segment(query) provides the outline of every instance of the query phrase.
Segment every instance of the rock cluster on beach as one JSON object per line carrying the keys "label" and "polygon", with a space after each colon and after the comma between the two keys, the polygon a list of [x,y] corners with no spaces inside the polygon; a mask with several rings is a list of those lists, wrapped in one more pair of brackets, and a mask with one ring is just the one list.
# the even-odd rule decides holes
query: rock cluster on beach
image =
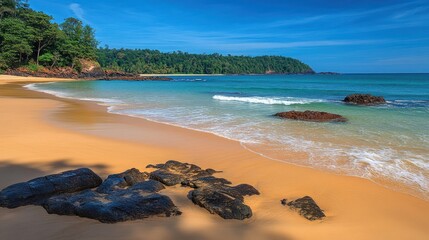
{"label": "rock cluster on beach", "polygon": [[296,211],[302,216],[311,221],[318,220],[320,220],[326,217],[323,211],[310,196],[305,196],[305,197],[297,199],[293,201],[287,202],[287,200],[285,199],[281,200],[282,205],[290,206],[289,207],[289,208]]}
{"label": "rock cluster on beach", "polygon": [[169,197],[156,193],[164,188],[162,184],[156,181],[148,180],[148,173],[142,173],[136,169],[132,169],[120,174],[110,175],[103,183],[102,179],[88,168],[83,168],[34,179],[27,182],[11,185],[0,192],[0,207],[13,208],[26,205],[40,205],[44,207],[48,213],[62,215],[73,215],[95,219],[105,223],[113,223],[130,220],[140,219],[152,216],[171,216],[180,215],[181,213],[173,203]]}
{"label": "rock cluster on beach", "polygon": [[232,186],[230,181],[212,176],[216,171],[212,169],[202,169],[195,165],[171,160],[163,164],[151,165],[147,166],[157,169],[151,173],[141,172],[134,168],[119,174],[109,175],[104,181],[90,169],[82,168],[37,178],[27,182],[19,183],[7,187],[0,192],[0,207],[13,208],[28,205],[39,205],[45,208],[48,213],[62,215],[74,215],[98,220],[104,223],[113,223],[131,220],[141,219],[153,216],[176,216],[182,214],[168,196],[157,193],[167,186],[179,185],[192,188],[187,197],[195,204],[206,209],[212,214],[216,214],[225,219],[237,219],[241,220],[252,217],[252,211],[250,207],[244,204],[244,196],[259,195],[258,190],[247,184]]}
{"label": "rock cluster on beach", "polygon": [[347,120],[346,118],[340,115],[326,112],[312,111],[291,111],[287,112],[280,112],[275,114],[274,116],[275,116],[288,119],[305,121],[320,122],[346,122]]}
{"label": "rock cluster on beach", "polygon": [[212,176],[216,171],[212,169],[208,169],[204,170],[197,166],[192,164],[183,163],[176,161],[169,161],[164,164],[153,165],[147,166],[159,169],[150,174],[150,178],[161,182],[169,186],[179,184],[190,187],[195,189],[189,192],[188,197],[195,204],[206,209],[213,214],[217,214],[225,219],[237,219],[241,220],[252,217],[252,211],[250,207],[244,204],[244,196],[259,195],[259,192],[254,187],[247,184],[242,184],[235,186],[231,186],[229,181],[225,179]]}
{"label": "rock cluster on beach", "polygon": [[350,103],[360,105],[370,105],[385,104],[386,102],[383,96],[373,96],[369,94],[352,94],[347,96],[346,96],[343,101],[347,103]]}

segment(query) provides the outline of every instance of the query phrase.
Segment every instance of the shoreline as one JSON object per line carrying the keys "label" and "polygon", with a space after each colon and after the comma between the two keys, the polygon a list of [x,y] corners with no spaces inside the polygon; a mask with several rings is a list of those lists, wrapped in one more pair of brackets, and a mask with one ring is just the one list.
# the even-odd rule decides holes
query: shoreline
{"label": "shoreline", "polygon": [[[242,222],[226,221],[209,214],[186,199],[172,198],[186,214],[176,218],[162,219],[156,218],[115,225],[103,225],[86,219],[48,215],[35,206],[10,210],[0,208],[0,236],[7,240],[29,213],[35,214],[38,224],[27,223],[29,230],[27,234],[38,232],[35,228],[41,227],[51,235],[60,233],[43,225],[53,221],[68,234],[77,233],[70,225],[85,230],[81,237],[88,239],[99,234],[96,230],[108,231],[107,239],[113,238],[127,229],[137,233],[155,234],[149,227],[158,226],[166,236],[175,237],[174,233],[185,238],[187,233],[205,231],[208,238],[216,239],[216,231],[227,227],[225,239],[241,236],[248,236],[254,238],[272,236],[279,239],[290,238],[309,239],[316,238],[343,239],[346,235],[356,239],[404,238],[421,239],[428,235],[426,217],[429,212],[429,202],[385,188],[366,179],[332,174],[311,168],[295,166],[284,162],[276,162],[245,150],[238,141],[224,139],[215,135],[122,115],[107,113],[106,108],[93,102],[64,99],[47,94],[23,89],[22,83],[43,80],[28,78],[15,81],[6,86],[0,84],[0,106],[3,112],[9,113],[6,119],[0,120],[4,138],[0,143],[8,149],[2,153],[0,167],[5,165],[4,160],[10,159],[8,165],[38,166],[48,173],[73,166],[104,165],[104,175],[125,170],[130,167],[136,167],[143,171],[146,163],[159,163],[174,159],[225,171],[218,176],[230,179],[234,184],[249,183],[261,191],[261,195],[248,198],[246,202],[254,211],[254,217]],[[309,222],[280,205],[280,199],[301,197],[308,194],[316,200],[328,217],[323,222]],[[13,182],[31,179],[29,175],[18,171],[15,177],[0,170],[0,189]],[[55,163],[57,159],[70,159],[67,163],[55,168],[44,166]],[[31,150],[28,154],[20,150],[27,145]],[[180,187],[167,191],[180,192]],[[124,238],[132,238],[139,235],[128,235]],[[47,82],[55,80],[43,79]],[[33,140],[40,139],[40,143]]]}
{"label": "shoreline", "polygon": [[310,164],[301,164],[296,162],[279,159],[265,154],[261,151],[256,150],[249,146],[246,146],[247,142],[243,142],[238,139],[231,138],[218,133],[185,126],[167,122],[159,121],[140,115],[127,114],[114,112],[111,108],[115,106],[107,99],[97,99],[70,97],[61,95],[61,92],[39,90],[29,84],[23,85],[23,87],[30,90],[47,94],[63,99],[69,99],[75,101],[82,101],[91,104],[96,104],[103,108],[105,112],[112,114],[144,120],[163,125],[167,125],[184,129],[212,135],[228,140],[234,141],[240,144],[243,149],[257,155],[270,160],[282,163],[289,164],[296,166],[330,173],[341,176],[355,177],[368,180],[384,188],[395,191],[415,197],[425,201],[429,202],[429,199],[424,191],[417,190],[411,185],[406,183],[380,177],[378,178],[365,177],[358,174],[354,174],[349,172],[331,169],[326,167],[314,166]]}

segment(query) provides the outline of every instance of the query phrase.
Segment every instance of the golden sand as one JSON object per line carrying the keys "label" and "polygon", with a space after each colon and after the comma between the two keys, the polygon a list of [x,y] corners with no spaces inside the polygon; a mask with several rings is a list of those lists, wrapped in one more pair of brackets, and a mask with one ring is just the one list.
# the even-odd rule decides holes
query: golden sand
{"label": "golden sand", "polygon": [[[239,143],[209,134],[134,118],[107,113],[105,108],[91,102],[62,99],[47,94],[35,92],[22,88],[23,82],[55,81],[55,79],[47,79],[0,76],[0,189],[17,182],[24,181],[40,176],[80,167],[89,167],[103,177],[135,167],[143,171],[148,163],[161,163],[171,159],[193,163],[205,168],[213,168],[224,172],[216,175],[231,180],[234,184],[245,183],[253,185],[262,193],[258,196],[246,197],[245,201],[253,210],[254,216],[246,221],[225,220],[195,205],[186,198],[187,188],[173,187],[161,192],[170,196],[184,215],[168,218],[155,218],[115,224],[103,224],[93,220],[70,216],[48,215],[42,207],[30,206],[13,209],[0,208],[0,239],[158,239],[372,239],[427,239],[429,235],[429,202],[385,188],[365,179],[338,175],[270,160],[243,149]],[[310,222],[279,203],[282,198],[293,199],[310,195],[325,211],[327,218],[322,221]]]}

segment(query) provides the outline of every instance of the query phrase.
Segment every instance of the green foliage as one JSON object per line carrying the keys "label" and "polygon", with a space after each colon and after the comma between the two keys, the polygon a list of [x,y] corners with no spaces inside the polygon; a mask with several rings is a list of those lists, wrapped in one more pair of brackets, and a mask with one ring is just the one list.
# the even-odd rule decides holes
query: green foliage
{"label": "green foliage", "polygon": [[95,40],[94,31],[90,26],[84,25],[81,21],[74,18],[69,18],[61,25],[54,23],[52,17],[42,12],[35,11],[31,9],[26,0],[0,0],[0,68],[5,69],[10,68],[14,68],[28,64],[32,59],[37,65],[41,64],[45,66],[75,66],[75,58],[95,60],[96,56],[98,42]]}
{"label": "green foliage", "polygon": [[91,27],[87,26],[83,26],[83,24],[80,20],[73,18],[67,18],[64,23],[60,24],[60,29],[62,30],[61,41],[59,41],[59,45],[58,49],[67,62],[72,63],[72,66],[75,58],[83,59],[87,59],[96,60],[96,55],[97,47],[98,43],[95,38],[95,31]]}
{"label": "green foliage", "polygon": [[33,72],[35,72],[39,70],[40,68],[39,66],[32,61],[28,64],[27,69]]}
{"label": "green foliage", "polygon": [[110,49],[106,47],[98,50],[98,60],[102,67],[114,69],[134,73],[156,73],[160,74],[177,73],[208,74],[263,74],[268,72],[283,73],[312,73],[313,71],[309,66],[295,59],[281,56],[261,56],[257,57],[241,56],[233,56],[229,55],[225,56],[218,54],[191,54],[183,52],[162,53],[156,50],[140,49],[133,50],[129,49]]}
{"label": "green foliage", "polygon": [[42,55],[39,58],[39,63],[44,66],[49,66],[53,63],[54,59],[54,55],[51,53],[46,53]]}
{"label": "green foliage", "polygon": [[247,74],[251,73],[262,74],[267,72],[282,73],[310,73],[314,72],[309,66],[295,59],[279,56],[264,56],[256,57],[223,55],[217,54],[191,54],[183,52],[162,53],[156,50],[138,49],[134,50],[126,49],[109,49],[108,47],[97,49],[98,43],[95,37],[94,29],[75,18],[68,18],[61,24],[54,23],[52,17],[42,12],[35,11],[30,8],[26,0],[0,0],[0,69],[5,69],[28,65],[29,69],[37,71],[40,64],[47,67],[57,67],[69,66],[80,72],[82,70],[81,59],[98,60],[102,67],[122,71],[134,73],[159,73],[163,74],[171,73],[220,74]]}
{"label": "green foliage", "polygon": [[82,70],[82,65],[78,58],[75,58],[73,61],[72,68],[76,70],[77,72],[81,72]]}

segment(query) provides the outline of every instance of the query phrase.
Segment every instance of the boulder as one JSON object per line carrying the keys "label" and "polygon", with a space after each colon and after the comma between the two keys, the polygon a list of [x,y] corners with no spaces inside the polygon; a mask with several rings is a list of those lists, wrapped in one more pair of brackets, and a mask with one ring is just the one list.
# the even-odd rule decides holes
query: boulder
{"label": "boulder", "polygon": [[349,103],[361,105],[372,105],[385,104],[386,102],[383,96],[373,96],[369,94],[352,94],[345,97],[344,102]]}
{"label": "boulder", "polygon": [[118,174],[109,175],[107,179],[97,188],[97,191],[101,193],[107,193],[114,190],[126,187],[127,186],[131,186],[139,182],[145,181],[149,176],[149,174],[145,172],[141,173],[138,169],[132,168],[122,173]]}
{"label": "boulder", "polygon": [[320,122],[346,122],[347,120],[346,118],[340,115],[326,112],[312,111],[290,111],[288,112],[280,112],[275,114],[274,116],[288,119],[305,121]]}
{"label": "boulder", "polygon": [[74,215],[98,220],[104,223],[113,223],[126,221],[146,218],[152,216],[171,216],[180,215],[181,213],[173,203],[169,197],[156,193],[165,188],[163,184],[157,181],[152,180],[148,180],[148,173],[141,172],[137,169],[133,168],[122,173],[110,175],[96,190],[87,190],[75,193],[60,194],[52,197],[45,201],[42,205],[49,214],[68,215]]}
{"label": "boulder", "polygon": [[40,205],[51,196],[63,193],[70,193],[92,188],[99,186],[102,182],[102,179],[91,170],[87,168],[82,168],[74,170],[68,171],[58,174],[50,175],[34,179],[27,182],[19,183],[10,186],[4,189],[0,193],[0,207],[14,208],[26,205]]}
{"label": "boulder", "polygon": [[217,214],[221,217],[225,219],[234,219],[243,220],[252,216],[252,211],[250,207],[244,204],[242,200],[233,197],[222,192],[215,188],[205,187],[207,188],[201,188],[190,191],[188,196],[192,201],[193,203],[198,205],[206,209],[213,214]]}
{"label": "boulder", "polygon": [[113,223],[146,218],[152,216],[164,216],[168,217],[173,216],[180,215],[181,213],[169,197],[156,193],[165,188],[162,184],[152,179],[147,181],[139,182],[130,187],[122,188],[118,187],[113,190],[106,193],[102,193],[98,191],[87,190],[74,194],[63,194],[49,198],[43,205],[47,212],[51,214],[66,215],[74,215],[94,219],[104,223]]}
{"label": "boulder", "polygon": [[185,186],[187,186],[193,188],[199,188],[207,186],[216,185],[220,185],[231,184],[231,182],[223,178],[218,178],[213,176],[210,176],[206,177],[202,177],[197,179],[189,180],[182,181],[182,185]]}
{"label": "boulder", "polygon": [[218,215],[225,219],[236,219],[243,220],[252,216],[252,211],[250,207],[244,204],[244,196],[258,195],[259,193],[255,188],[247,184],[242,184],[235,186],[230,186],[231,182],[223,178],[219,178],[212,176],[216,171],[212,169],[203,169],[193,164],[183,163],[173,160],[169,160],[165,164],[149,165],[147,167],[158,169],[150,173],[150,179],[159,181],[168,186],[172,186],[180,183],[183,186],[195,188],[188,193],[188,198],[195,204],[208,210],[210,213]]}
{"label": "boulder", "polygon": [[193,164],[183,163],[173,160],[169,160],[165,164],[149,165],[146,167],[150,168],[155,168],[159,169],[150,173],[150,179],[154,180],[159,181],[168,186],[171,186],[179,184],[187,180],[196,179],[202,177],[206,177],[210,176],[216,172],[215,170],[211,169],[207,169],[205,170]]}
{"label": "boulder", "polygon": [[325,217],[326,217],[323,211],[310,196],[306,196],[305,197],[297,199],[288,203],[286,199],[281,200],[281,204],[289,206],[292,210],[294,210],[298,211],[300,215],[311,221],[323,219]]}

